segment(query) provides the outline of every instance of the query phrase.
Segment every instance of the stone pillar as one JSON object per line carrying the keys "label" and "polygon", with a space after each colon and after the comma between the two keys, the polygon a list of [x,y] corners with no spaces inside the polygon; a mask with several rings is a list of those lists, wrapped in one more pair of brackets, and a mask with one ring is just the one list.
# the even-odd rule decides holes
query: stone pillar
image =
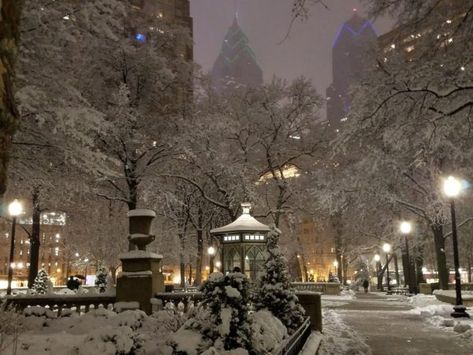
{"label": "stone pillar", "polygon": [[321,299],[321,294],[314,292],[301,292],[295,292],[299,300],[301,305],[305,309],[306,315],[310,317],[311,326],[311,330],[322,331],[322,322]]}
{"label": "stone pillar", "polygon": [[116,292],[117,302],[138,302],[139,308],[148,314],[152,312],[151,298],[158,292],[164,292],[164,279],[161,262],[163,256],[146,251],[146,245],[150,243],[154,240],[154,235],[149,234],[151,223],[155,215],[154,211],[148,210],[132,210],[127,213],[130,220],[130,234],[128,238],[132,244],[136,245],[139,250],[132,250],[122,254],[119,257],[122,263],[122,272],[118,275]]}

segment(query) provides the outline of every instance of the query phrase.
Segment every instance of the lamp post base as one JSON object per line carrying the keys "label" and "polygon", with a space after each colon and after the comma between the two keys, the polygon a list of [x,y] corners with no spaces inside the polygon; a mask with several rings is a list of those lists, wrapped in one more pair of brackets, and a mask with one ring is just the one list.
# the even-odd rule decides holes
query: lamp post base
{"label": "lamp post base", "polygon": [[463,305],[456,305],[452,308],[454,308],[454,312],[451,313],[451,316],[455,318],[468,318],[470,317],[468,313],[466,311],[466,307]]}

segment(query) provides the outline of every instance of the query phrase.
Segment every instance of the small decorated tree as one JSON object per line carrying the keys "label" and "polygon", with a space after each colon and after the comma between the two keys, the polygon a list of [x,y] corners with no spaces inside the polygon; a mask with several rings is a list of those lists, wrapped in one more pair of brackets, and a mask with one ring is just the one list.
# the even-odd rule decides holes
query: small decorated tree
{"label": "small decorated tree", "polygon": [[43,294],[47,294],[49,291],[51,286],[51,282],[47,273],[44,269],[41,269],[38,273],[34,281],[32,288],[33,293],[36,294],[42,295]]}
{"label": "small decorated tree", "polygon": [[265,273],[260,282],[260,287],[256,294],[255,305],[256,310],[267,309],[283,323],[287,328],[289,333],[295,330],[303,323],[305,311],[300,304],[293,288],[291,287],[288,275],[287,261],[280,249],[278,244],[279,240],[280,230],[272,225],[267,237],[267,259],[265,263]]}
{"label": "small decorated tree", "polygon": [[100,293],[104,293],[106,291],[107,287],[108,279],[107,280],[108,274],[108,273],[106,269],[102,267],[100,268],[99,268],[96,274],[95,284],[97,288],[98,288]]}

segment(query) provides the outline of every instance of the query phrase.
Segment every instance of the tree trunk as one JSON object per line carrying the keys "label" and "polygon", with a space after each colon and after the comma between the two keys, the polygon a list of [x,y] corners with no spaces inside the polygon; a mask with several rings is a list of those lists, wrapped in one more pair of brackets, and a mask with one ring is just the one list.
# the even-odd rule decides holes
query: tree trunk
{"label": "tree trunk", "polygon": [[445,250],[445,241],[443,233],[443,226],[438,224],[432,224],[431,227],[433,233],[438,272],[439,280],[439,285],[440,289],[444,290],[448,290],[448,286],[449,272],[447,266]]}
{"label": "tree trunk", "polygon": [[382,291],[384,290],[383,285],[383,279],[384,273],[380,263],[379,260],[376,264],[377,286],[377,290]]}
{"label": "tree trunk", "polygon": [[38,273],[39,263],[40,245],[41,211],[39,197],[39,192],[38,188],[34,188],[32,195],[32,204],[33,208],[32,217],[32,232],[30,238],[30,254],[29,259],[30,265],[28,275],[28,288],[31,288]]}
{"label": "tree trunk", "polygon": [[348,262],[346,257],[344,258],[342,258],[343,277],[343,282],[342,284],[346,286],[349,284],[347,283],[348,277]]}
{"label": "tree trunk", "polygon": [[343,230],[343,226],[341,220],[341,213],[337,213],[330,217],[330,222],[335,234],[334,238],[335,244],[336,260],[338,264],[337,271],[337,275],[340,282],[342,283],[344,282],[343,277],[343,255],[342,257],[343,249],[343,235],[342,237]]}
{"label": "tree trunk", "polygon": [[185,257],[184,253],[185,247],[185,239],[183,234],[179,232],[178,238],[179,236],[180,246],[179,256],[180,268],[180,287],[185,288],[185,283],[186,285],[185,278]]}
{"label": "tree trunk", "polygon": [[109,270],[111,274],[111,278],[114,286],[116,285],[116,275],[117,267],[113,266],[109,266]]}
{"label": "tree trunk", "polygon": [[202,274],[203,252],[204,247],[203,238],[203,233],[202,229],[197,229],[197,248],[196,269],[196,273],[194,283],[194,285],[199,286],[202,282]]}
{"label": "tree trunk", "polygon": [[403,271],[404,277],[404,286],[407,287],[409,286],[411,281],[410,280],[409,270],[410,270],[409,266],[409,262],[405,249],[402,250],[401,258]]}
{"label": "tree trunk", "polygon": [[189,268],[188,283],[190,285],[192,285],[192,276],[193,272],[192,265],[193,264],[189,263]]}
{"label": "tree trunk", "polygon": [[393,253],[393,258],[395,271],[395,275],[397,287],[399,287],[400,283],[399,271],[397,255],[396,253]]}
{"label": "tree trunk", "polygon": [[13,80],[14,76],[14,63],[16,58],[19,32],[18,28],[20,17],[22,1],[14,0],[4,0],[0,2],[0,36],[1,40],[0,45],[0,199],[6,191],[7,168],[9,157],[9,152],[18,117],[18,113],[15,106]]}
{"label": "tree trunk", "polygon": [[467,269],[468,275],[468,283],[472,283],[472,265],[471,258],[468,258],[467,263],[468,271]]}

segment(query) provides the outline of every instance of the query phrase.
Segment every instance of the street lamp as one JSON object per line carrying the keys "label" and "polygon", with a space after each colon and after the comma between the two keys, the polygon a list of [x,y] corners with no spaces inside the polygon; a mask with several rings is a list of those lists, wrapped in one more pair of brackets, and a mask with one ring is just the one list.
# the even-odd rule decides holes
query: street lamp
{"label": "street lamp", "polygon": [[8,207],[8,211],[12,219],[12,225],[11,238],[10,251],[8,271],[8,278],[7,295],[11,295],[11,286],[13,273],[14,257],[15,239],[16,219],[23,211],[22,205],[19,201],[15,199],[14,201],[10,203]]}
{"label": "street lamp", "polygon": [[411,223],[407,221],[402,221],[400,224],[400,232],[404,235],[405,239],[406,259],[406,267],[407,269],[404,274],[405,284],[408,285],[409,289],[409,293],[413,293],[413,286],[411,270],[411,263],[409,254],[408,235],[410,232],[411,234],[412,227]]}
{"label": "street lamp", "polygon": [[452,236],[454,259],[455,275],[455,279],[456,301],[454,308],[454,312],[451,313],[451,316],[456,318],[463,317],[469,317],[469,315],[466,311],[466,307],[462,304],[461,286],[461,282],[459,268],[459,255],[458,248],[457,231],[455,209],[455,204],[454,199],[460,194],[462,187],[461,182],[457,179],[452,176],[450,176],[444,180],[443,188],[445,195],[449,198],[450,202],[451,217],[452,229]]}
{"label": "street lamp", "polygon": [[391,290],[390,286],[389,267],[389,254],[391,250],[391,245],[388,243],[384,243],[383,246],[383,250],[386,254],[386,274],[387,286],[389,292]]}
{"label": "street lamp", "polygon": [[333,265],[335,269],[335,275],[339,276],[338,275],[338,262],[336,259],[334,262],[333,260]]}
{"label": "street lamp", "polygon": [[216,252],[215,248],[212,246],[209,247],[208,247],[207,251],[210,257],[210,258],[209,262],[210,266],[209,272],[210,274],[214,272],[214,257],[216,253]]}

